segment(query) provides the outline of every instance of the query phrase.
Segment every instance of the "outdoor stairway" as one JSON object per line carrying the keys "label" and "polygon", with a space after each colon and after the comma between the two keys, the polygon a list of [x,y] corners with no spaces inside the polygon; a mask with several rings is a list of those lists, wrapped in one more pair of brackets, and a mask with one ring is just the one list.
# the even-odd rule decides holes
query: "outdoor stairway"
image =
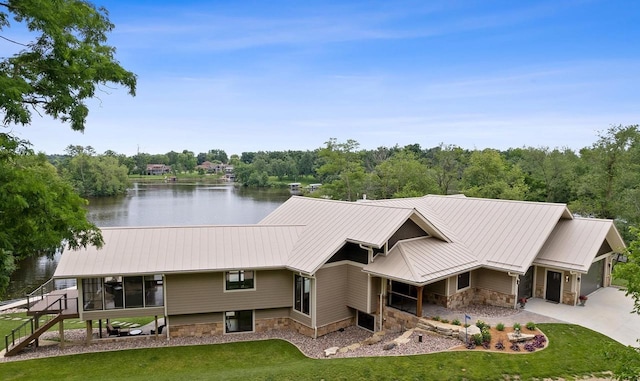
{"label": "outdoor stairway", "polygon": [[[19,338],[13,343],[9,344],[7,339],[7,348],[4,356],[13,356],[17,354],[30,344],[36,340],[51,327],[58,323],[66,317],[60,312],[59,314],[39,327],[35,330],[30,335],[25,337]],[[35,323],[35,319],[38,319],[38,317],[31,317],[30,320],[24,323],[25,325],[29,324],[33,327]],[[7,338],[10,336],[8,334]]]}

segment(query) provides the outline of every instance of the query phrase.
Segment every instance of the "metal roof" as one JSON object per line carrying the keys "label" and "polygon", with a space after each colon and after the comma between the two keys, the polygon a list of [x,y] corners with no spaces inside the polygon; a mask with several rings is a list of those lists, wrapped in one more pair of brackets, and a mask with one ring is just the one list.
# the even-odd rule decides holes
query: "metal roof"
{"label": "metal roof", "polygon": [[[567,270],[587,273],[598,250],[606,239],[609,244],[614,251],[621,251],[624,247],[624,242],[616,230],[612,220],[585,218],[576,218],[570,221],[560,221],[534,261],[534,264],[554,267]],[[592,255],[584,255],[588,253]]]}
{"label": "metal roof", "polygon": [[156,274],[161,273],[218,271],[232,269],[284,268],[288,260],[288,255],[304,230],[304,226],[268,226],[248,225],[244,226],[151,227],[119,228],[101,228],[105,244],[100,250],[94,247],[66,252],[62,255],[54,274],[54,278],[66,278],[80,276],[101,276],[117,274]]}
{"label": "metal roof", "polygon": [[480,264],[466,246],[460,243],[449,243],[430,237],[401,241],[385,256],[377,256],[373,263],[365,266],[363,270],[372,274],[416,284],[430,283],[457,273],[464,272],[480,266]]}

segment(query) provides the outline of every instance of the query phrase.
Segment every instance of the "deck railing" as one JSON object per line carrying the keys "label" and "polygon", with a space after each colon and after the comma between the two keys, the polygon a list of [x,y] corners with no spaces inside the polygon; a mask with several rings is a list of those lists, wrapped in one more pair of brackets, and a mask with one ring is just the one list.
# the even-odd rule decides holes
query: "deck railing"
{"label": "deck railing", "polygon": [[[9,350],[10,346],[13,346],[21,342],[21,339],[29,337],[41,326],[47,325],[51,320],[55,319],[69,307],[69,302],[75,301],[76,310],[75,313],[77,313],[77,297],[72,298],[68,298],[66,293],[55,295],[56,299],[45,307],[37,316],[32,317],[10,332],[12,333],[5,336],[5,349]],[[47,294],[41,297],[46,298]]]}

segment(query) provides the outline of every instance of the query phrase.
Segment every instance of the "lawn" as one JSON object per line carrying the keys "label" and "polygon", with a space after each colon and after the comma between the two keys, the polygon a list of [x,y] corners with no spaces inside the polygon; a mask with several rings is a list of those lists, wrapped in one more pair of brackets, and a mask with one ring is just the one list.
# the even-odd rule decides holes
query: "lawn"
{"label": "lawn", "polygon": [[598,333],[575,325],[555,324],[540,324],[539,328],[549,337],[549,347],[535,353],[511,354],[461,351],[412,356],[320,360],[306,358],[292,344],[279,340],[182,347],[176,347],[97,353],[5,363],[0,364],[0,380],[112,380],[116,379],[141,380],[328,380],[503,380],[507,376],[527,380],[535,378],[556,377],[568,378],[605,372],[623,366],[640,367],[640,355]]}
{"label": "lawn", "polygon": [[[29,318],[25,312],[18,313],[0,314],[0,349],[4,349],[5,343],[5,336],[11,333],[12,330],[16,328],[29,319]],[[64,322],[65,330],[72,329],[85,329],[86,326],[85,322],[78,319],[69,319]],[[141,318],[137,318],[115,319],[119,322],[128,322],[133,324],[144,325],[153,321],[153,317],[143,317]],[[56,324],[48,331],[57,331],[59,326]],[[96,324],[93,328],[97,328]]]}

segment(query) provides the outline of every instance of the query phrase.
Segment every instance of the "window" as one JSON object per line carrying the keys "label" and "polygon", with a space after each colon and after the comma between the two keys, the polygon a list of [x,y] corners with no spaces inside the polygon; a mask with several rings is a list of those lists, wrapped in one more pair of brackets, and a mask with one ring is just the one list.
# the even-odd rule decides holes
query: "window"
{"label": "window", "polygon": [[83,299],[85,311],[94,310],[99,310],[103,309],[102,278],[89,278],[82,280]]}
{"label": "window", "polygon": [[372,315],[361,311],[357,311],[357,324],[360,328],[361,327],[370,331],[375,331],[375,317]]}
{"label": "window", "polygon": [[310,299],[311,279],[309,278],[298,275],[295,275],[295,283],[294,308],[295,310],[308,315],[310,314]]}
{"label": "window", "polygon": [[164,300],[163,277],[159,274],[154,275],[125,277],[119,276],[111,276],[103,278],[96,278],[82,279],[83,301],[83,309],[86,311],[97,310],[109,310],[127,308],[160,307],[164,305]]}
{"label": "window", "polygon": [[124,277],[125,308],[139,308],[144,306],[143,276],[136,276],[134,277]]}
{"label": "window", "polygon": [[164,302],[163,283],[163,279],[161,275],[149,275],[144,277],[145,295],[145,307],[152,307],[163,306]]}
{"label": "window", "polygon": [[255,288],[254,277],[254,271],[249,271],[240,270],[236,271],[230,271],[226,273],[225,290],[240,290],[253,289]]}
{"label": "window", "polygon": [[249,332],[253,331],[253,310],[247,310],[245,311],[237,311],[225,312],[225,333],[243,332]]}
{"label": "window", "polygon": [[470,272],[464,272],[466,273],[458,274],[457,279],[457,290],[461,290],[469,287],[470,285]]}

